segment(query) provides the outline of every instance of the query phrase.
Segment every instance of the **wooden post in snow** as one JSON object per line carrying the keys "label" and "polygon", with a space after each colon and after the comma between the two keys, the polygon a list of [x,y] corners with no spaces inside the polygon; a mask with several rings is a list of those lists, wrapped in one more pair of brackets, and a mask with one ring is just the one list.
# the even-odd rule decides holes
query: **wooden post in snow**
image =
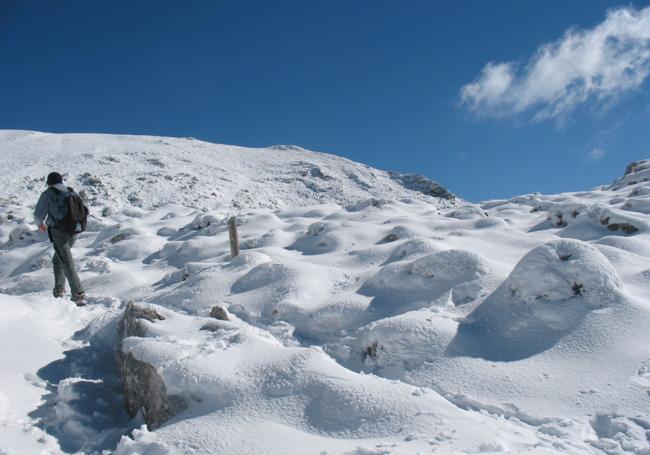
{"label": "wooden post in snow", "polygon": [[233,258],[239,255],[239,243],[236,222],[236,217],[232,216],[228,221],[231,255]]}

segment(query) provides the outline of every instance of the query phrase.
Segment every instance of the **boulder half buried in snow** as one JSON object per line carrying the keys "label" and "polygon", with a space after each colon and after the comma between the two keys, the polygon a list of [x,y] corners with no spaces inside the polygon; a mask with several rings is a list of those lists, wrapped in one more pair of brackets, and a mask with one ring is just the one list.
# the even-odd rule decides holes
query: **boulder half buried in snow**
{"label": "boulder half buried in snow", "polygon": [[[121,341],[116,352],[116,357],[122,379],[125,409],[133,417],[140,411],[149,431],[158,428],[168,420],[186,408],[187,404],[182,397],[168,394],[163,380],[157,372],[155,367],[143,361],[139,360],[130,352],[124,352]],[[119,331],[122,338],[132,337],[143,337],[147,335],[146,320],[150,323],[161,320],[165,320],[165,316],[153,306],[146,306],[136,305],[131,301],[127,305],[123,316],[119,324]]]}
{"label": "boulder half buried in snow", "polygon": [[479,297],[490,279],[490,270],[484,258],[477,254],[466,250],[446,250],[431,254],[407,263],[403,262],[391,263],[385,266],[375,275],[365,282],[359,291],[363,295],[374,297],[369,309],[383,316],[388,316],[414,309],[426,307],[445,293],[450,291],[453,304],[458,305],[472,301]]}
{"label": "boulder half buried in snow", "polygon": [[449,354],[474,356],[492,360],[511,361],[529,357],[552,347],[564,336],[570,333],[590,311],[609,306],[622,301],[621,280],[607,258],[594,247],[582,241],[564,239],[551,241],[535,248],[523,257],[503,284],[466,318],[449,348]]}

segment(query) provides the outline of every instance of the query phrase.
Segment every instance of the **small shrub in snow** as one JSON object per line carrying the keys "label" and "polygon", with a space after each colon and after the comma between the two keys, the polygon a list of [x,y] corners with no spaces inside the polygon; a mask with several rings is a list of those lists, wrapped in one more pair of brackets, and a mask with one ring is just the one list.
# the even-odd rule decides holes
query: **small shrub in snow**
{"label": "small shrub in snow", "polygon": [[377,358],[378,345],[378,341],[374,341],[365,348],[363,352],[364,356],[364,359],[368,358],[373,359],[373,360]]}
{"label": "small shrub in snow", "polygon": [[572,224],[579,215],[587,210],[587,206],[585,204],[563,203],[550,207],[547,219],[548,219],[554,227],[558,227],[562,228]]}
{"label": "small shrub in snow", "polygon": [[582,283],[574,282],[572,286],[573,293],[578,296],[582,296],[583,294],[584,289],[585,289],[583,284]]}

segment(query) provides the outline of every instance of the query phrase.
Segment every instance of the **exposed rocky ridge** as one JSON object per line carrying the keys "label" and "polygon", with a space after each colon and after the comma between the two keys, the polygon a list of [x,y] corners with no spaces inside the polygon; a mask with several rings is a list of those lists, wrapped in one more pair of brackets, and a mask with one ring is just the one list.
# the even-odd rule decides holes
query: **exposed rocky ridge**
{"label": "exposed rocky ridge", "polygon": [[389,176],[394,180],[400,182],[405,188],[423,193],[423,194],[451,201],[455,201],[456,198],[454,194],[438,183],[422,175],[410,173],[406,174],[403,173],[389,172]]}
{"label": "exposed rocky ridge", "polygon": [[[482,209],[504,212],[518,205],[529,206],[531,213],[546,212],[546,223],[538,225],[537,230],[548,226],[562,229],[559,235],[566,237],[576,237],[584,240],[604,235],[605,232],[618,233],[625,235],[632,235],[650,230],[650,224],[645,215],[650,214],[650,160],[640,160],[630,163],[626,168],[625,173],[611,184],[602,186],[589,193],[582,192],[574,193],[563,193],[556,195],[544,195],[537,193],[519,196],[506,200],[496,200],[486,201],[481,204]],[[463,207],[453,210],[459,212]]]}

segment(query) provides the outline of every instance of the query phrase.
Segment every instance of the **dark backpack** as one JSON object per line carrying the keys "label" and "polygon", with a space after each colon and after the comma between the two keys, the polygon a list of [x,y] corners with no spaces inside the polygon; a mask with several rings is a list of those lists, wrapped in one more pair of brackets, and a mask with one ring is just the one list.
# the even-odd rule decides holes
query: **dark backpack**
{"label": "dark backpack", "polygon": [[77,234],[85,231],[87,223],[88,209],[85,205],[83,200],[72,188],[68,187],[68,192],[64,193],[54,188],[54,190],[63,195],[64,199],[64,204],[66,208],[66,215],[61,219],[56,219],[56,228],[63,231],[74,234]]}

